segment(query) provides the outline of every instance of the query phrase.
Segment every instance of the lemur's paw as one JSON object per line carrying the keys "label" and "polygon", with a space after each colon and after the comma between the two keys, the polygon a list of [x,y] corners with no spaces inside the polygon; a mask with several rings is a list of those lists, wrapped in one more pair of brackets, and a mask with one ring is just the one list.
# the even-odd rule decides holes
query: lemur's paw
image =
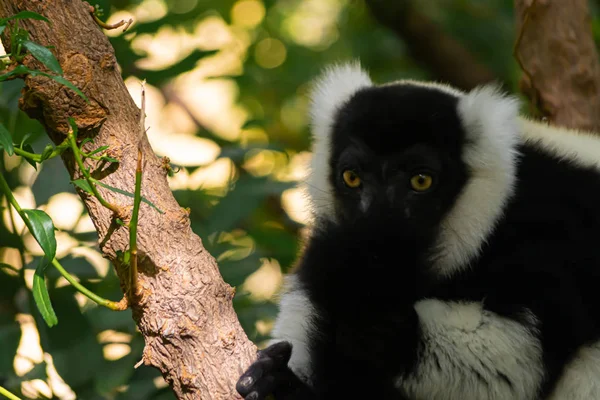
{"label": "lemur's paw", "polygon": [[247,400],[263,400],[269,395],[274,393],[278,387],[290,384],[289,379],[289,370],[287,365],[291,357],[292,347],[291,343],[283,341],[274,344],[263,350],[258,352],[258,358],[246,371],[239,379],[236,385],[236,389],[241,396]]}

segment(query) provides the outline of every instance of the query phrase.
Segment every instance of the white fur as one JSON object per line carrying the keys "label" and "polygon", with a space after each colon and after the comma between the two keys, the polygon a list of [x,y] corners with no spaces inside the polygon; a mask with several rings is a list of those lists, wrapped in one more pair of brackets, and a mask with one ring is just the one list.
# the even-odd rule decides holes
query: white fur
{"label": "white fur", "polygon": [[[527,319],[531,326],[525,326],[511,319],[502,317],[484,309],[482,303],[448,302],[432,299],[427,299],[414,304],[419,317],[422,334],[419,362],[414,373],[398,378],[397,384],[416,400],[529,400],[533,399],[543,378],[542,352],[540,343],[536,336],[536,319],[531,315]],[[512,383],[512,387],[499,375],[503,375]]]}
{"label": "white fur", "polygon": [[312,155],[310,167],[310,174],[307,181],[307,191],[315,214],[326,218],[335,219],[333,207],[334,203],[331,186],[329,182],[330,169],[329,165],[331,150],[330,138],[336,112],[355,93],[362,88],[372,86],[371,80],[366,72],[362,70],[358,62],[333,65],[326,69],[316,81],[312,90],[310,109],[313,141],[312,146]]}
{"label": "white fur", "polygon": [[453,207],[441,224],[441,229],[436,248],[437,252],[434,260],[434,267],[440,274],[449,275],[457,270],[467,267],[471,259],[479,253],[481,247],[503,213],[505,205],[513,194],[516,177],[517,161],[516,147],[519,140],[518,111],[518,103],[515,98],[502,95],[494,86],[485,86],[475,89],[459,98],[458,111],[470,144],[463,149],[463,159],[471,174],[467,183]]}
{"label": "white fur", "polygon": [[520,124],[524,142],[533,145],[542,151],[585,168],[593,167],[600,168],[600,136],[589,132],[553,126],[540,122],[530,120],[522,117],[519,122]]}
{"label": "white fur", "polygon": [[555,389],[548,400],[579,400],[600,399],[600,341],[593,345],[584,347],[580,349],[573,360],[568,364]]}
{"label": "white fur", "polygon": [[306,294],[302,289],[298,287],[297,277],[293,275],[287,275],[284,290],[279,303],[280,310],[271,333],[272,338],[268,344],[270,345],[280,341],[289,341],[292,345],[292,354],[288,365],[297,375],[307,383],[310,384],[311,369],[310,356],[308,349],[309,341],[309,332],[314,312],[312,305]]}

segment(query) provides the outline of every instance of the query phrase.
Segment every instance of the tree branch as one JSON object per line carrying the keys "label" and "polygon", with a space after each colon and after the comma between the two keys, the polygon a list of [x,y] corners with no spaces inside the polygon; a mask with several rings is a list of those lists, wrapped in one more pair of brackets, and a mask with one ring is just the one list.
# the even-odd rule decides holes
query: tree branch
{"label": "tree branch", "polygon": [[595,45],[593,40],[588,0],[553,1],[543,0],[515,0],[517,39],[515,46],[515,55],[524,73],[520,83],[521,89],[529,99],[539,114],[555,124],[567,127],[588,130],[600,130],[600,65]]}
{"label": "tree branch", "polygon": [[[178,205],[169,188],[163,166],[152,150],[145,135],[139,140],[140,111],[130,96],[118,71],[113,48],[90,13],[90,6],[85,2],[66,0],[3,0],[0,4],[0,19],[24,10],[34,11],[48,18],[53,25],[40,21],[24,20],[20,22],[29,32],[32,40],[46,46],[52,46],[66,77],[90,98],[89,105],[68,89],[42,76],[26,77],[20,106],[30,117],[40,120],[55,143],[63,143],[69,132],[68,117],[74,117],[79,133],[77,138],[94,137],[95,144],[86,144],[90,148],[108,144],[112,155],[120,161],[112,170],[103,171],[103,184],[134,192],[138,145],[144,160],[142,194],[165,213],[160,213],[146,204],[141,204],[137,231],[139,301],[131,305],[134,318],[145,340],[143,363],[158,368],[180,399],[230,399],[235,397],[235,383],[240,375],[255,358],[256,348],[248,339],[240,325],[231,303],[235,291],[222,280],[215,259],[205,250],[199,237],[192,232],[187,212]],[[97,199],[78,189],[98,232],[102,254],[116,266],[125,293],[128,289],[128,267],[116,255],[128,249],[129,235],[127,228],[116,223],[112,212],[101,205]],[[133,199],[99,187],[105,200],[130,215]],[[83,178],[82,172],[71,151],[64,151],[62,158],[72,178]],[[23,62],[30,68],[44,69],[34,58],[27,56]],[[93,171],[101,165],[97,160],[86,158],[83,166]],[[6,48],[10,41],[7,28],[2,39]]]}
{"label": "tree branch", "polygon": [[412,1],[404,0],[365,0],[375,18],[383,25],[387,27],[400,36],[408,48],[413,58],[425,68],[431,71],[438,80],[445,81],[461,89],[469,90],[480,84],[488,83],[496,79],[495,75],[484,65],[474,58],[472,54],[454,38],[443,31],[432,21],[419,12],[418,8],[414,7]]}

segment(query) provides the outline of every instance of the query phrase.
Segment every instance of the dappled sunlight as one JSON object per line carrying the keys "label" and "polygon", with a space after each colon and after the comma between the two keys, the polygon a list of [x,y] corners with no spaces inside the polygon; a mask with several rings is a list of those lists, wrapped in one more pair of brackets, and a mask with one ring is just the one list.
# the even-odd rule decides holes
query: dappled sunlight
{"label": "dappled sunlight", "polygon": [[43,167],[40,166],[39,165],[37,171],[33,166],[26,162],[24,162],[18,167],[19,175],[19,179],[22,184],[28,186],[32,186],[39,175]]}
{"label": "dappled sunlight", "polygon": [[[69,233],[62,231],[56,231],[55,233],[57,245],[56,254],[56,258],[60,259],[68,255],[72,249],[78,245],[78,241],[73,238]],[[40,246],[31,233],[28,230],[27,233],[23,235],[23,240],[25,247],[32,255],[37,256],[42,256],[44,253]]]}
{"label": "dappled sunlight", "polygon": [[24,396],[28,398],[40,398],[38,397],[47,398],[52,398],[52,391],[46,381],[39,379],[32,379],[34,380],[25,381],[21,383],[21,390]]}
{"label": "dappled sunlight", "polygon": [[233,172],[233,166],[231,160],[227,158],[220,158],[206,167],[198,168],[191,174],[184,168],[173,176],[168,178],[169,184],[172,190],[200,190],[221,189],[225,190],[225,188],[230,179]]}
{"label": "dappled sunlight", "polygon": [[230,13],[231,15],[232,24],[241,26],[247,28],[253,28],[261,23],[265,15],[266,11],[262,1],[256,0],[238,0],[233,6]]}
{"label": "dappled sunlight", "polygon": [[[6,200],[5,196],[2,200],[2,217],[4,226],[12,233],[21,233],[25,228],[25,224],[17,212],[13,208],[8,206],[7,198]],[[35,198],[30,187],[23,186],[19,186],[12,191],[14,197],[23,209],[32,209],[36,208]]]}
{"label": "dappled sunlight", "polygon": [[132,335],[126,333],[113,330],[104,330],[97,335],[98,342],[104,345],[102,348],[104,358],[110,361],[115,361],[127,355],[131,352],[131,347],[129,344],[132,339]]}
{"label": "dappled sunlight", "polygon": [[247,117],[247,112],[241,107],[236,105],[239,90],[235,82],[229,79],[212,79],[208,81],[193,81],[193,74],[183,79],[178,80],[176,84],[176,88],[194,116],[215,135],[230,141],[234,141],[238,139],[240,134],[240,129]]}
{"label": "dappled sunlight", "polygon": [[[195,130],[192,130],[189,124],[183,126],[185,132],[177,132],[176,127],[181,126],[170,122],[177,120],[181,110],[174,107],[165,108],[165,99],[159,90],[151,85],[146,84],[146,123],[148,139],[157,155],[168,157],[175,165],[188,166],[196,166],[208,164],[215,160],[220,151],[219,146],[212,140],[194,136]],[[141,92],[139,80],[130,77],[125,83],[136,104],[141,107]]]}
{"label": "dappled sunlight", "polygon": [[308,176],[310,161],[313,154],[307,151],[302,151],[291,156],[290,160],[286,166],[280,170],[276,172],[275,176],[278,180],[283,181],[292,181],[299,182],[305,180]]}
{"label": "dappled sunlight", "polygon": [[95,228],[89,214],[85,213],[79,220],[75,226],[73,230],[74,233],[78,233],[95,232]]}
{"label": "dappled sunlight", "polygon": [[94,249],[86,246],[79,246],[71,249],[70,253],[73,258],[83,258],[88,264],[92,266],[100,278],[105,277],[109,270],[111,266],[109,261],[102,257],[101,253]]}
{"label": "dappled sunlight", "polygon": [[46,213],[51,217],[56,228],[66,230],[72,230],[75,226],[84,210],[84,206],[78,195],[71,193],[63,192],[52,196],[49,200],[45,208]]}
{"label": "dappled sunlight", "polygon": [[54,365],[53,357],[48,353],[44,353],[44,361],[47,363],[46,372],[48,376],[48,383],[51,389],[55,396],[62,400],[76,400],[76,395],[69,385],[68,386],[58,373]]}
{"label": "dappled sunlight", "polygon": [[153,139],[153,147],[163,149],[162,153],[170,159],[175,164],[181,166],[202,166],[212,163],[220,153],[220,147],[213,141],[209,139],[197,137],[186,134],[170,134]]}
{"label": "dappled sunlight", "polygon": [[133,14],[138,22],[149,22],[157,20],[165,16],[168,10],[166,2],[163,0],[142,0],[133,10]]}
{"label": "dappled sunlight", "polygon": [[254,299],[264,300],[271,299],[280,287],[283,281],[283,277],[280,266],[278,261],[274,259],[263,259],[261,267],[249,276],[243,284],[243,289],[249,293]]}
{"label": "dappled sunlight", "polygon": [[15,272],[9,268],[3,268],[4,273],[14,276],[18,276],[18,272],[23,266],[23,264],[19,250],[15,248],[2,247],[0,250],[0,263],[8,264],[16,270]]}
{"label": "dappled sunlight", "polygon": [[23,376],[34,368],[35,365],[41,363],[43,360],[43,351],[40,345],[40,339],[33,316],[29,314],[17,314],[16,319],[20,326],[21,332],[21,337],[13,363],[13,367],[17,376]]}
{"label": "dappled sunlight", "polygon": [[289,38],[300,45],[308,47],[314,50],[325,50],[339,38],[339,32],[337,26],[339,14],[348,1],[346,0],[305,0],[298,2],[280,3],[284,13],[286,16],[283,21],[283,33]]}
{"label": "dappled sunlight", "polygon": [[101,332],[97,334],[97,338],[99,342],[103,344],[110,343],[130,343],[133,337],[131,334],[110,329]]}
{"label": "dappled sunlight", "polygon": [[259,333],[263,335],[267,335],[272,329],[274,324],[274,320],[264,321],[266,320],[257,320],[255,324],[256,328]]}
{"label": "dappled sunlight", "polygon": [[114,361],[123,358],[131,352],[131,348],[128,344],[118,343],[111,343],[103,346],[102,349],[104,358],[110,361]]}
{"label": "dappled sunlight", "polygon": [[[150,22],[161,18],[165,16],[168,10],[165,1],[161,0],[144,0],[136,6],[132,7],[128,10],[119,10],[112,13],[106,21],[109,24],[115,24],[122,20],[126,20],[133,19],[133,23],[132,26],[137,23],[146,22]],[[111,37],[114,37],[123,34],[123,28],[111,30],[105,30],[105,34]]]}
{"label": "dappled sunlight", "polygon": [[282,206],[283,208],[290,218],[299,223],[304,224],[308,224],[311,220],[311,213],[309,207],[309,202],[305,190],[302,188],[295,188],[286,190],[282,194]]}
{"label": "dappled sunlight", "polygon": [[254,57],[255,57],[257,64],[266,69],[270,69],[278,67],[286,61],[287,51],[285,45],[280,40],[273,38],[266,38],[257,43],[255,47]]}
{"label": "dappled sunlight", "polygon": [[239,260],[249,256],[255,249],[255,244],[253,239],[240,229],[237,229],[231,232],[220,232],[217,242],[220,243],[228,243],[233,246],[219,255],[216,259],[218,263],[225,260]]}
{"label": "dappled sunlight", "polygon": [[251,128],[247,128],[240,131],[240,144],[242,147],[246,147],[251,144],[269,144],[269,137],[267,133],[264,129],[256,127]]}
{"label": "dappled sunlight", "polygon": [[182,28],[174,28],[170,26],[162,26],[156,33],[150,34],[141,34],[135,37],[131,42],[133,50],[140,54],[145,54],[148,56],[136,62],[136,66],[144,70],[161,70],[174,64],[181,60],[192,52],[196,48],[196,44],[192,35],[188,33]]}
{"label": "dappled sunlight", "polygon": [[162,376],[158,376],[153,379],[153,383],[156,388],[161,389],[168,387],[168,385],[164,378]]}
{"label": "dappled sunlight", "polygon": [[[5,153],[4,158],[4,167],[7,172],[10,172],[19,167],[21,163],[22,159],[22,158],[15,154],[11,156]],[[0,49],[2,49],[2,46],[0,46]]]}
{"label": "dappled sunlight", "polygon": [[283,153],[269,150],[251,149],[246,155],[242,168],[254,176],[265,176],[273,174],[277,170],[279,170],[287,164],[287,156]]}

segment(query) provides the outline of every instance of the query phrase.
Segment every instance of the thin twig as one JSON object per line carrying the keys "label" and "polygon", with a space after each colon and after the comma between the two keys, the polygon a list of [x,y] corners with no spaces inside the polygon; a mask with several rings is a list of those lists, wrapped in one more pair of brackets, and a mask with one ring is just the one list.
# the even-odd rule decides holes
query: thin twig
{"label": "thin twig", "polygon": [[520,56],[519,49],[524,35],[525,29],[530,19],[530,15],[534,7],[536,6],[537,0],[532,0],[530,6],[526,8],[524,15],[523,22],[519,31],[517,39],[513,47],[513,55],[519,66],[528,79],[533,92],[532,99],[532,106],[536,109],[540,109],[538,108],[539,102],[539,91],[535,88],[534,80],[532,75],[525,66]]}
{"label": "thin twig", "polygon": [[138,295],[138,262],[137,239],[137,227],[139,210],[141,202],[141,188],[143,168],[143,154],[141,148],[142,139],[146,131],[145,126],[145,79],[141,85],[141,105],[139,125],[140,133],[138,138],[136,176],[134,198],[134,202],[131,219],[129,224],[130,242],[129,246],[131,255],[130,272],[131,276],[130,279],[131,285],[130,292],[132,298]]}
{"label": "thin twig", "polygon": [[11,400],[21,400],[20,398],[7,390],[1,386],[0,387],[0,394]]}
{"label": "thin twig", "polygon": [[115,29],[121,26],[125,25],[123,32],[127,32],[126,31],[130,26],[133,22],[133,19],[126,20],[122,20],[114,24],[108,24],[102,21],[98,18],[96,14],[96,10],[94,6],[90,6],[90,13],[94,19],[96,23],[104,29],[109,30]]}
{"label": "thin twig", "polygon": [[119,215],[120,211],[119,207],[113,204],[106,201],[101,195],[98,191],[94,182],[92,179],[90,174],[83,164],[81,155],[81,151],[77,145],[76,138],[77,131],[76,133],[73,123],[71,127],[67,137],[75,159],[79,167],[81,172],[86,180],[93,194],[103,206],[111,210],[114,214]]}
{"label": "thin twig", "polygon": [[53,266],[57,269],[66,280],[81,293],[99,305],[103,306],[115,311],[122,311],[126,310],[128,306],[126,301],[123,305],[123,300],[116,302],[103,298],[97,295],[83,286],[71,275],[65,270],[56,258],[52,260]]}

